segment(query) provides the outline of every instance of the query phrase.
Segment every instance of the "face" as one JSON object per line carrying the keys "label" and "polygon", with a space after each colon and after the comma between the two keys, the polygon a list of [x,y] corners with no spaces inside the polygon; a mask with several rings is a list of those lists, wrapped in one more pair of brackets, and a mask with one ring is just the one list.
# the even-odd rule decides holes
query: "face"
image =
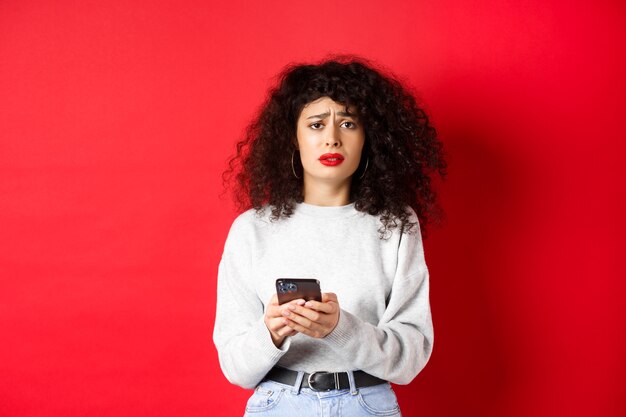
{"label": "face", "polygon": [[322,97],[309,103],[303,108],[297,123],[297,140],[304,172],[304,182],[310,184],[317,181],[322,181],[340,184],[350,181],[351,177],[358,168],[365,139],[364,131],[352,109],[348,109],[343,105],[334,101],[328,97]]}

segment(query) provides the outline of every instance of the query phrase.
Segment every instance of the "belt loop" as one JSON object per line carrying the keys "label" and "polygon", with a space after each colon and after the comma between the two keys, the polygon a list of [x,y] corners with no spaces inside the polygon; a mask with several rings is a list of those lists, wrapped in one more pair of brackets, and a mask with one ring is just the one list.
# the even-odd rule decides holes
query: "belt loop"
{"label": "belt loop", "polygon": [[354,377],[353,371],[346,371],[347,374],[350,387],[350,391],[351,395],[357,395],[358,393],[355,382]]}
{"label": "belt loop", "polygon": [[299,395],[305,371],[298,371],[298,374],[296,378],[296,381],[293,387],[291,392],[295,395]]}

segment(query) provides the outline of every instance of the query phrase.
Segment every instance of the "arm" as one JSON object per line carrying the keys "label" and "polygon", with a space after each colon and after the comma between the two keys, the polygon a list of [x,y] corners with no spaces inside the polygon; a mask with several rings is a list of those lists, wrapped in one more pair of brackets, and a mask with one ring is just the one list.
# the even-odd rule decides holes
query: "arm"
{"label": "arm", "polygon": [[[429,274],[425,261],[421,233],[418,226],[415,233],[401,234],[398,249],[398,263],[390,294],[386,304],[386,308],[377,325],[365,322],[355,315],[345,310],[341,310],[337,326],[324,340],[338,352],[345,355],[345,359],[353,369],[360,369],[371,374],[397,384],[408,384],[425,366],[431,355],[434,339],[433,327],[429,299]],[[415,212],[411,209],[410,221],[418,222]]]}
{"label": "arm", "polygon": [[263,304],[251,286],[246,284],[250,281],[251,259],[252,255],[248,243],[250,239],[240,228],[237,219],[231,228],[218,269],[217,304],[213,339],[218,352],[220,366],[225,376],[231,383],[247,388],[254,388],[289,348],[291,338],[286,338],[279,349],[275,346],[270,333],[264,321],[264,311]]}
{"label": "arm", "polygon": [[377,326],[368,323],[347,311],[341,310],[338,323],[334,330],[323,339],[339,353],[345,355],[344,359],[349,363],[352,369],[359,369],[397,384],[409,384],[424,367],[430,358],[434,339],[432,322],[428,296],[428,271],[424,268],[423,270],[403,279],[395,279],[387,308]]}
{"label": "arm", "polygon": [[323,303],[310,301],[303,307],[294,306],[295,311],[289,317],[289,326],[302,333],[321,340],[325,343],[340,357],[348,369],[359,369],[381,378],[397,384],[409,384],[424,367],[432,353],[433,331],[428,296],[428,271],[424,271],[395,282],[387,308],[377,326],[362,320],[353,314],[340,308],[335,294],[325,293]]}
{"label": "arm", "polygon": [[324,294],[326,298],[323,303],[308,302],[304,308],[296,307],[290,325],[296,330],[309,336],[317,338],[328,345],[349,369],[359,369],[397,384],[407,384],[423,369],[430,357],[434,339],[429,300],[429,275],[424,259],[421,237],[418,229],[417,233],[410,235],[401,235],[398,248],[398,262],[390,294],[386,300],[384,312],[376,324],[363,321],[358,316],[338,307],[341,301],[333,294]]}

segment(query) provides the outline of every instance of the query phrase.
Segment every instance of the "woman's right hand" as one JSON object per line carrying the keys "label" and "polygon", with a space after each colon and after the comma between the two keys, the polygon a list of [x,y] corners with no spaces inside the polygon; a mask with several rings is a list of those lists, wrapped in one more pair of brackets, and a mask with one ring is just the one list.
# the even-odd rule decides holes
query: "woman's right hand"
{"label": "woman's right hand", "polygon": [[269,301],[265,314],[264,321],[266,326],[270,332],[273,341],[276,347],[280,347],[284,341],[286,337],[291,336],[297,333],[297,331],[286,325],[285,317],[284,317],[283,312],[287,307],[290,304],[294,303],[300,305],[304,305],[305,300],[301,299],[291,301],[282,305],[278,304],[277,296],[275,293]]}

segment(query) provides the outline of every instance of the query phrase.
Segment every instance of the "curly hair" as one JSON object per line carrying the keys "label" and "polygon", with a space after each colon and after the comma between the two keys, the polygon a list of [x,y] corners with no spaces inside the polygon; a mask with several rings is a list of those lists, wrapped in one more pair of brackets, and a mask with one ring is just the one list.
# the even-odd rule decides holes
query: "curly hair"
{"label": "curly hair", "polygon": [[[446,174],[443,146],[424,111],[416,104],[416,100],[397,78],[385,73],[363,58],[339,54],[316,64],[289,64],[278,74],[276,85],[270,89],[265,102],[246,129],[243,139],[236,144],[236,155],[229,159],[228,168],[222,175],[224,189],[235,178],[234,197],[239,210],[243,211],[253,208],[259,213],[271,206],[271,221],[292,216],[296,204],[304,201],[302,174],[297,178],[290,158],[275,158],[289,150],[295,150],[297,145],[296,132],[297,121],[304,106],[320,97],[327,97],[347,107],[353,107],[365,133],[365,140],[360,164],[352,178],[349,197],[358,211],[380,216],[382,225],[379,231],[381,239],[400,224],[402,233],[410,232],[416,223],[409,220],[411,214],[407,206],[414,208],[423,234],[426,230],[426,225],[441,214],[431,182],[436,173],[443,179]],[[303,171],[299,158],[294,158],[295,170]]]}

